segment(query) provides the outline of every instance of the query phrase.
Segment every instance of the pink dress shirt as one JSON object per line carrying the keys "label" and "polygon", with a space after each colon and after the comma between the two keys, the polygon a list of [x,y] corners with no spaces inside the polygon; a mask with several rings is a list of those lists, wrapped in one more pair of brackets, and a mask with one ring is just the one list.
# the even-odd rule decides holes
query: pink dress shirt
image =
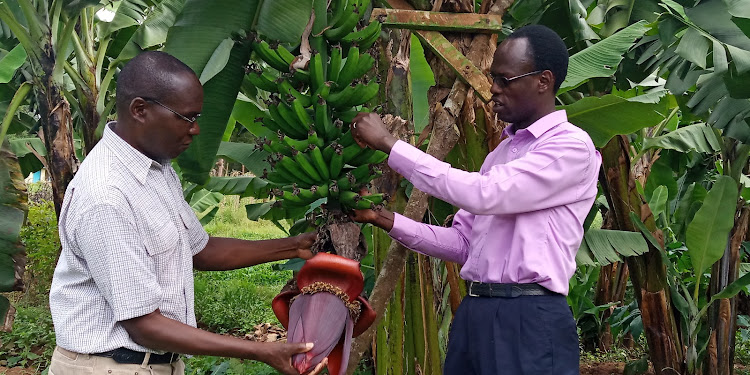
{"label": "pink dress shirt", "polygon": [[587,133],[568,122],[566,112],[561,110],[549,114],[526,128],[517,130],[511,126],[506,129],[507,138],[487,156],[479,172],[466,172],[434,158],[403,141],[398,141],[391,151],[388,164],[420,190],[460,208],[454,218],[452,227],[448,228],[419,223],[396,213],[390,236],[409,248],[423,254],[462,264],[460,275],[465,280],[495,283],[537,283],[552,291],[567,295],[570,277],[574,274],[576,266],[575,257],[584,233],[582,225],[597,195],[597,179],[602,159]]}

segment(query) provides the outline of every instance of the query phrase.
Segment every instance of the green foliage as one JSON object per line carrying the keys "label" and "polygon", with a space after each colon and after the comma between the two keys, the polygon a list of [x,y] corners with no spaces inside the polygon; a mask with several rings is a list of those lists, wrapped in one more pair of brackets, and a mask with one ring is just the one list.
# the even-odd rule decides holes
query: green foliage
{"label": "green foliage", "polygon": [[0,331],[0,366],[11,367],[17,366],[36,369],[37,373],[48,367],[55,344],[55,336],[51,316],[49,310],[43,307],[28,307],[18,306],[17,308],[13,331],[8,333]]}
{"label": "green foliage", "polygon": [[255,325],[266,322],[279,324],[270,307],[270,302],[292,276],[290,271],[283,272],[271,270],[271,264],[264,264],[249,268],[222,272],[195,272],[195,306],[197,319],[214,331],[219,333],[236,332],[243,333],[252,332]]}
{"label": "green foliage", "polygon": [[252,221],[248,219],[246,214],[245,205],[255,200],[251,198],[240,198],[236,196],[225,196],[213,220],[203,227],[211,236],[236,238],[253,240],[277,238],[285,236],[285,233],[271,222],[266,220]]}
{"label": "green foliage", "polygon": [[38,203],[29,203],[29,211],[26,224],[22,227],[20,235],[26,248],[27,254],[26,279],[27,291],[24,297],[30,304],[45,306],[60,247],[57,223],[53,201],[43,201]]}
{"label": "green foliage", "polygon": [[261,375],[273,375],[278,374],[273,368],[261,362],[245,360],[222,358],[223,357],[195,356],[194,357],[185,359],[187,375],[242,375],[246,374]]}

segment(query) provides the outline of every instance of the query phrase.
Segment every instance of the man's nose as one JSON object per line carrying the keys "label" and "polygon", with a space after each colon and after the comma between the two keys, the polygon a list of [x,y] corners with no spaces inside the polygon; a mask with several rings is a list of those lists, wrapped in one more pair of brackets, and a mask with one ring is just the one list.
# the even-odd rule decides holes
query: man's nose
{"label": "man's nose", "polygon": [[490,92],[493,94],[500,94],[502,91],[502,89],[498,83],[497,83],[493,81],[495,80],[491,81],[490,80],[491,86]]}
{"label": "man's nose", "polygon": [[194,135],[199,135],[200,133],[200,126],[197,121],[192,124],[189,130],[189,134]]}

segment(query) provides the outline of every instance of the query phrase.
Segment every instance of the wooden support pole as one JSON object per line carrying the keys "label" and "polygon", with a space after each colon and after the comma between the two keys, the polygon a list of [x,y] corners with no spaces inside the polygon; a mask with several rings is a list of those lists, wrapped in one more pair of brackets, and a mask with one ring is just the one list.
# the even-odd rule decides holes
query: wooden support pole
{"label": "wooden support pole", "polygon": [[405,29],[435,31],[445,31],[479,33],[499,33],[502,29],[502,17],[497,15],[470,13],[431,12],[427,11],[376,8],[372,10],[371,20],[378,20],[385,27]]}

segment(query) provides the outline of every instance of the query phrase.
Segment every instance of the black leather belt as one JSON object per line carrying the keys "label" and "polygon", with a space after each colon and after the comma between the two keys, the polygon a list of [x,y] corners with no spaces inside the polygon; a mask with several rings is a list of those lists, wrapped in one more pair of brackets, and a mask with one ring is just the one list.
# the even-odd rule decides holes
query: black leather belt
{"label": "black leather belt", "polygon": [[513,298],[521,296],[533,296],[556,295],[560,294],[551,291],[535,283],[523,284],[501,283],[484,283],[471,281],[469,284],[468,291],[468,295],[472,297],[500,297]]}
{"label": "black leather belt", "polygon": [[[127,364],[142,364],[147,353],[135,351],[125,348],[118,348],[110,351],[99,353],[92,353],[92,355],[111,358],[118,363]],[[151,364],[165,364],[174,362],[179,360],[179,354],[170,352],[162,354],[151,353],[148,363]]]}

